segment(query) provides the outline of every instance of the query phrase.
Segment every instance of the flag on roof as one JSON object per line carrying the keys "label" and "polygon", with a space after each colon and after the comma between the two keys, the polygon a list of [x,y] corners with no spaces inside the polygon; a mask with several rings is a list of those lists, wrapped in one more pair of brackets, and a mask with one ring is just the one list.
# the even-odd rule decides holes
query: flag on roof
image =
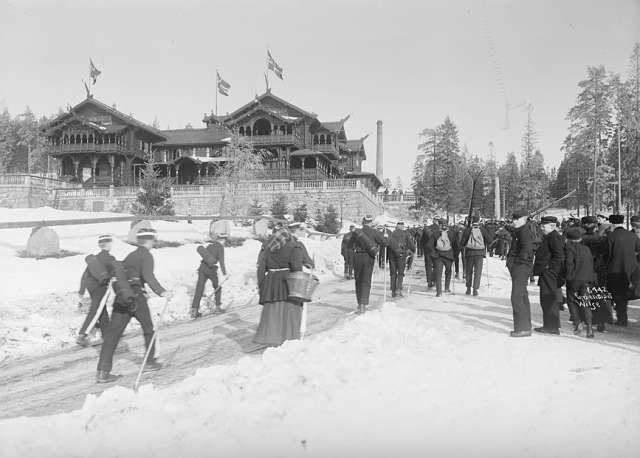
{"label": "flag on roof", "polygon": [[101,73],[101,71],[97,69],[91,59],[90,60],[90,77],[94,85],[95,85],[97,78]]}
{"label": "flag on roof", "polygon": [[91,97],[91,93],[89,87],[84,79],[81,81],[83,82],[86,93],[86,97],[89,98]]}
{"label": "flag on roof", "polygon": [[216,71],[217,81],[217,89],[218,91],[221,95],[228,96],[231,85],[221,77],[218,71]]}
{"label": "flag on roof", "polygon": [[275,60],[270,53],[270,51],[268,51],[267,62],[267,66],[269,70],[273,71],[276,76],[282,80],[283,78],[283,69]]}

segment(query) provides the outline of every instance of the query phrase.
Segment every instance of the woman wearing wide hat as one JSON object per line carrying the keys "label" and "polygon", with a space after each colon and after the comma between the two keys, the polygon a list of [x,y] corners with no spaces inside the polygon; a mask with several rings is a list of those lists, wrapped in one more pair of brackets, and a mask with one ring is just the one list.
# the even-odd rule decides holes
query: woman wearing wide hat
{"label": "woman wearing wide hat", "polygon": [[263,346],[278,346],[287,340],[299,339],[302,313],[302,303],[297,300],[289,299],[289,291],[287,283],[287,278],[290,272],[301,271],[303,266],[303,252],[286,228],[279,228],[263,246],[258,258],[257,273],[260,303],[263,307],[259,325],[253,342]]}

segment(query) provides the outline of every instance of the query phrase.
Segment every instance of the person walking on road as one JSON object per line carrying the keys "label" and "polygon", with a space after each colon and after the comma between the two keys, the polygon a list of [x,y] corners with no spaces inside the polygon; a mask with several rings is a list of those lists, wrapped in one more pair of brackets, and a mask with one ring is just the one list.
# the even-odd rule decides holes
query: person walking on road
{"label": "person walking on road", "polygon": [[450,287],[452,272],[452,265],[454,261],[454,248],[456,244],[456,236],[455,232],[444,227],[434,234],[435,241],[435,245],[432,251],[432,256],[434,265],[435,275],[436,297],[442,297],[442,282],[443,270],[445,277],[445,284],[444,293],[451,293]]}
{"label": "person walking on road", "polygon": [[370,216],[365,216],[362,221],[363,227],[355,231],[353,237],[355,251],[354,256],[354,267],[355,283],[357,302],[357,313],[364,313],[369,303],[371,282],[378,246],[386,247],[388,244],[386,234],[384,236],[373,228],[373,218]]}
{"label": "person walking on road", "polygon": [[221,297],[222,291],[218,276],[218,269],[220,269],[223,276],[227,276],[224,253],[224,247],[219,236],[212,234],[213,241],[206,247],[202,246],[198,246],[197,251],[202,259],[197,270],[198,276],[190,313],[191,318],[196,319],[201,316],[199,309],[205,286],[207,281],[211,281],[214,291],[215,308],[214,313],[221,313]]}
{"label": "person walking on road", "polygon": [[[121,376],[111,374],[113,356],[120,339],[131,318],[135,318],[140,323],[145,341],[145,348],[149,347],[154,331],[150,310],[148,306],[145,285],[149,285],[153,292],[169,300],[172,296],[171,292],[166,290],[158,281],[154,274],[154,259],[150,251],[154,246],[156,238],[156,230],[144,228],[137,231],[138,248],[127,256],[123,262],[131,288],[135,294],[135,300],[128,302],[117,296],[113,308],[112,319],[107,328],[100,354],[97,370],[97,383],[105,383],[115,381]],[[150,371],[162,369],[162,364],[155,359],[155,344],[150,350],[145,370]]]}
{"label": "person walking on road", "polygon": [[115,259],[110,253],[113,240],[111,235],[100,235],[98,238],[98,245],[101,251],[96,255],[91,255],[87,257],[87,266],[82,276],[79,294],[81,298],[84,294],[85,290],[89,292],[91,303],[89,311],[79,331],[78,337],[76,341],[78,345],[86,347],[91,344],[87,332],[91,333],[98,327],[103,335],[109,324],[109,315],[106,307],[103,308],[94,328],[95,329],[87,329],[93,320],[101,302],[109,287],[109,281],[114,275],[114,270],[113,263]]}
{"label": "person walking on road", "polygon": [[408,232],[404,229],[404,222],[401,221],[397,223],[396,228],[389,238],[389,246],[388,250],[389,256],[390,286],[392,293],[392,297],[398,296],[403,297],[403,279],[408,257],[413,255],[414,251],[413,242],[411,237]]}
{"label": "person walking on road", "polygon": [[483,263],[485,258],[486,248],[489,244],[488,238],[484,229],[480,228],[478,216],[473,216],[471,226],[464,231],[461,241],[461,246],[464,247],[464,258],[466,266],[465,272],[466,280],[466,294],[471,295],[473,290],[473,295],[478,296],[478,291],[480,287],[483,267]]}
{"label": "person walking on road", "polygon": [[350,281],[353,277],[353,257],[354,255],[351,240],[355,226],[350,224],[349,232],[344,235],[341,244],[341,253],[343,257],[344,261],[344,278]]}

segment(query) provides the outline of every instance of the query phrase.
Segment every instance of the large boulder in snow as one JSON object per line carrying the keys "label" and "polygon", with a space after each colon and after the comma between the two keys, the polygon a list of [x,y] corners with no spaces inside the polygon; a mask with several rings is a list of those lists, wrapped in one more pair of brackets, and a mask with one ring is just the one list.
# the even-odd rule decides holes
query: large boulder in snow
{"label": "large boulder in snow", "polygon": [[210,223],[209,235],[212,237],[229,237],[231,234],[231,230],[233,222],[229,220],[217,220]]}
{"label": "large boulder in snow", "polygon": [[60,251],[59,236],[53,229],[47,227],[41,226],[33,229],[27,243],[27,247],[26,251],[28,256],[37,258],[55,256],[59,255]]}
{"label": "large boulder in snow", "polygon": [[132,222],[130,230],[127,237],[127,242],[134,245],[137,245],[137,239],[136,235],[139,230],[144,228],[145,229],[153,229],[151,222],[146,220],[140,220]]}

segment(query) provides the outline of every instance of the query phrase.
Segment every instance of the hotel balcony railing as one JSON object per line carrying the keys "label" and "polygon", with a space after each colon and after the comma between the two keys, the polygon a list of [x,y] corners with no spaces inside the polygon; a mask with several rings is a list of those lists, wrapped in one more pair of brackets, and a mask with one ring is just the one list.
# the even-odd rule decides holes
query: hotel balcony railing
{"label": "hotel balcony railing", "polygon": [[[132,154],[131,150],[122,145],[105,143],[107,144],[82,143],[84,144],[69,144],[51,145],[47,146],[47,154],[54,155],[84,153],[105,154]],[[145,154],[141,151],[135,150],[133,153],[137,156],[141,157]]]}
{"label": "hotel balcony railing", "polygon": [[337,148],[335,144],[316,144],[311,147],[315,151],[331,153],[338,155],[339,153]]}
{"label": "hotel balcony railing", "polygon": [[279,145],[283,144],[296,145],[301,145],[301,139],[297,135],[291,134],[285,134],[283,135],[261,135],[245,136],[241,138],[246,141],[252,145],[260,146],[263,145]]}

